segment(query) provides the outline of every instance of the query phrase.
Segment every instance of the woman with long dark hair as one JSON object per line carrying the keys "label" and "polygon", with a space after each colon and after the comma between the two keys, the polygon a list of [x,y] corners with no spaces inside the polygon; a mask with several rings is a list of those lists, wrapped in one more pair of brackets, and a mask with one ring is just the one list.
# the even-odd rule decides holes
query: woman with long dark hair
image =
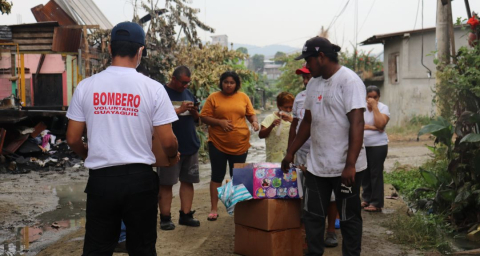
{"label": "woman with long dark hair", "polygon": [[221,75],[219,85],[220,91],[213,93],[208,97],[200,115],[201,121],[208,125],[209,140],[208,145],[212,172],[210,185],[211,205],[211,210],[207,219],[214,222],[218,217],[217,209],[218,197],[217,188],[221,186],[226,173],[226,166],[228,161],[230,177],[233,176],[233,167],[234,163],[245,163],[250,145],[249,141],[250,137],[250,132],[246,120],[251,123],[255,131],[259,131],[259,125],[253,107],[249,98],[245,93],[237,91],[241,88],[240,78],[235,72],[227,71]]}

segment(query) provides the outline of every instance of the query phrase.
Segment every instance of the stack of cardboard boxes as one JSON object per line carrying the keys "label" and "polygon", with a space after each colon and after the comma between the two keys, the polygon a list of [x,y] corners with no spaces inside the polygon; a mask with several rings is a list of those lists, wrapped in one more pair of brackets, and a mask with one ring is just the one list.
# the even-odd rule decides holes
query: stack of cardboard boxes
{"label": "stack of cardboard boxes", "polygon": [[299,256],[303,255],[303,243],[301,230],[300,211],[300,199],[259,199],[257,200],[251,200],[238,203],[235,207],[234,217],[235,225],[235,245],[234,252],[246,256],[258,255],[267,256]]}

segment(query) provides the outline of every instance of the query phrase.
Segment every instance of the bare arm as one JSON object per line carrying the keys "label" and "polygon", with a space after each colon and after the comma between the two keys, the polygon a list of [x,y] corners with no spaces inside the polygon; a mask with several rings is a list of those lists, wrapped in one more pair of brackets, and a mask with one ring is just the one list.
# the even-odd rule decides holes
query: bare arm
{"label": "bare arm", "polygon": [[221,128],[225,131],[229,131],[233,130],[234,127],[233,126],[232,121],[224,119],[218,119],[211,117],[205,116],[201,116],[201,121],[206,124],[212,126],[221,126]]}
{"label": "bare arm", "polygon": [[372,110],[374,117],[374,127],[381,131],[385,130],[385,126],[386,126],[389,120],[389,117],[386,115],[380,112],[378,108],[378,104],[373,104],[372,106]]}
{"label": "bare arm", "polygon": [[201,121],[206,124],[212,126],[220,126],[220,122],[221,120],[211,117],[203,116],[199,118],[201,119]]}
{"label": "bare arm", "polygon": [[364,126],[364,130],[373,130],[377,131],[379,129],[376,127],[371,125],[365,124]]}
{"label": "bare arm", "polygon": [[251,116],[246,116],[247,120],[251,123],[255,131],[258,131],[259,130],[259,126],[257,116],[255,115],[249,115]]}
{"label": "bare arm", "polygon": [[296,136],[296,128],[298,125],[299,118],[293,118],[293,120],[290,127],[289,134],[289,136],[287,150],[293,142]]}
{"label": "bare arm", "polygon": [[348,186],[353,186],[355,183],[355,177],[356,171],[355,166],[361,149],[363,145],[364,131],[364,126],[363,109],[354,109],[347,114],[348,119],[350,124],[349,133],[349,143],[345,167],[341,175],[342,183]]}
{"label": "bare arm", "polygon": [[88,155],[88,150],[84,145],[83,141],[82,140],[82,136],[84,132],[86,126],[86,122],[80,122],[72,120],[69,120],[67,132],[66,136],[67,140],[67,143],[72,150],[83,159],[86,159]]}
{"label": "bare arm", "polygon": [[281,123],[281,119],[277,118],[279,119],[275,119],[269,127],[266,127],[262,125],[259,134],[259,138],[261,138],[261,139],[269,137],[270,134],[274,127],[279,125]]}
{"label": "bare arm", "polygon": [[[301,123],[297,134],[291,145],[288,147],[286,155],[282,162],[282,171],[287,172],[289,168],[290,163],[293,161],[293,156],[303,145],[308,139],[310,136],[312,118],[310,110],[305,110],[305,113],[304,118]],[[362,127],[362,137],[363,135],[363,125]],[[363,121],[363,117],[362,115],[362,119]]]}

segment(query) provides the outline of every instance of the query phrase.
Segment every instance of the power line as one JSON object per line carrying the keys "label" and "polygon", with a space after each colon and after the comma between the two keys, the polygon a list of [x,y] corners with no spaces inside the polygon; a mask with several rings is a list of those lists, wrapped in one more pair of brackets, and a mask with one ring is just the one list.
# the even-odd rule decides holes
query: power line
{"label": "power line", "polygon": [[420,4],[420,0],[418,0],[417,8],[416,17],[414,25],[413,30],[415,30],[418,17],[418,15]]}
{"label": "power line", "polygon": [[360,33],[362,29],[370,14],[372,9],[373,9],[374,3],[375,5],[376,0],[374,0],[367,14],[367,15],[364,20],[359,30]]}
{"label": "power line", "polygon": [[327,31],[329,30],[339,17],[343,14],[347,7],[350,1],[351,0],[348,0],[344,7],[343,8],[338,15],[334,16],[334,17],[331,22],[327,29]]}

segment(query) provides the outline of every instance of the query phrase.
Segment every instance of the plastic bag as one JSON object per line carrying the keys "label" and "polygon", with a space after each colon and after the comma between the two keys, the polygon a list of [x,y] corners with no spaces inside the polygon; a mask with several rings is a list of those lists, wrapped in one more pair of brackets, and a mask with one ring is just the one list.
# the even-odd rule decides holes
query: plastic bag
{"label": "plastic bag", "polygon": [[249,200],[253,198],[251,194],[248,191],[246,187],[242,184],[236,185],[234,187],[233,182],[228,182],[224,185],[218,188],[217,189],[218,193],[218,197],[222,202],[225,206],[228,214],[233,215],[235,204],[242,201]]}

